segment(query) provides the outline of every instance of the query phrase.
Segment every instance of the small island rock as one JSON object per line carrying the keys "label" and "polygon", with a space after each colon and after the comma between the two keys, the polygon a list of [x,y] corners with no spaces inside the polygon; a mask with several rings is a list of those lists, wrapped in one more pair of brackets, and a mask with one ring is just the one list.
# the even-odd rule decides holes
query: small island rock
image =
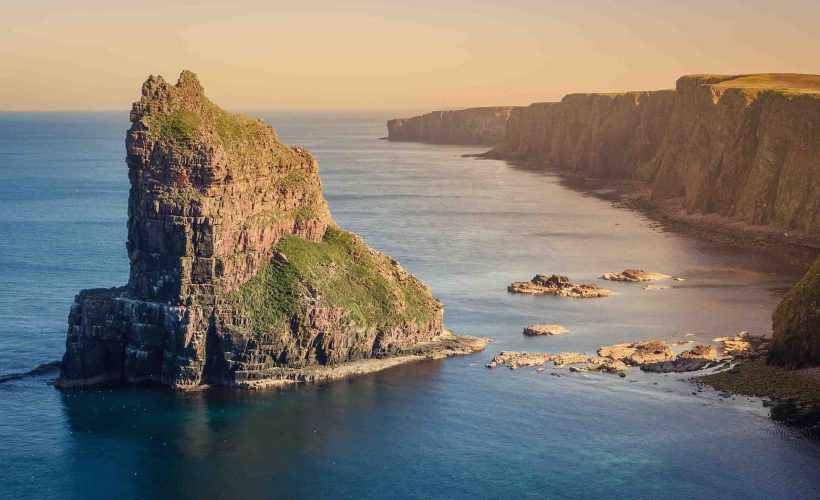
{"label": "small island rock", "polygon": [[553,275],[549,277],[540,274],[533,277],[529,282],[513,282],[508,287],[509,293],[516,293],[538,295],[550,294],[576,298],[585,298],[606,297],[610,295],[610,291],[593,284],[575,284],[570,282],[568,277],[565,276]]}
{"label": "small island rock", "polygon": [[569,330],[560,325],[552,324],[542,324],[540,325],[531,325],[524,328],[523,334],[529,336],[550,336],[561,335],[569,333]]}
{"label": "small island rock", "polygon": [[653,272],[649,272],[638,269],[626,269],[622,272],[618,273],[605,273],[600,278],[612,281],[631,282],[637,282],[652,281],[670,278],[670,276],[664,274]]}

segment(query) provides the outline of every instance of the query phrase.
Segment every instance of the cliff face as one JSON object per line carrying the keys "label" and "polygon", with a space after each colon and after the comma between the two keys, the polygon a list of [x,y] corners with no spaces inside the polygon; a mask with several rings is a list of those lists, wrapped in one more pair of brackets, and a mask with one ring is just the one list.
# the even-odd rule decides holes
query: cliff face
{"label": "cliff face", "polygon": [[560,170],[579,175],[633,179],[645,177],[647,166],[655,157],[663,139],[675,98],[675,91],[631,92],[623,94],[570,94],[557,103],[538,103],[513,110],[508,122],[505,141],[489,154],[494,156],[517,160],[537,160]]}
{"label": "cliff face", "polygon": [[766,75],[736,76],[687,76],[679,79],[675,91],[633,92],[618,95],[598,94],[569,95],[558,103],[542,103],[512,110],[504,142],[487,155],[492,157],[536,161],[566,173],[605,178],[644,181],[650,189],[654,200],[677,200],[688,213],[716,214],[749,225],[768,225],[814,237],[820,234],[820,75]]}
{"label": "cliff face", "polygon": [[369,248],[361,239],[334,226],[322,194],[317,163],[306,150],[281,144],[273,128],[259,121],[222,111],[207,99],[194,73],[183,72],[175,86],[153,76],[143,84],[141,100],[134,104],[126,144],[130,183],[127,248],[131,267],[129,283],[122,288],[82,290],[71,308],[66,348],[58,384],[65,386],[84,386],[113,381],[153,381],[172,386],[188,386],[206,383],[229,386],[250,379],[273,377],[280,370],[390,355],[442,334],[442,308],[424,285],[389,258]]}
{"label": "cliff face", "polygon": [[773,315],[773,344],[769,357],[769,363],[784,365],[791,368],[820,365],[820,257],[804,277],[786,296],[776,309]]}
{"label": "cliff face", "polygon": [[387,122],[388,139],[398,141],[410,141],[449,144],[468,144],[495,145],[500,143],[504,140],[506,123],[513,107],[483,107],[449,111],[437,111],[414,117],[394,119]]}

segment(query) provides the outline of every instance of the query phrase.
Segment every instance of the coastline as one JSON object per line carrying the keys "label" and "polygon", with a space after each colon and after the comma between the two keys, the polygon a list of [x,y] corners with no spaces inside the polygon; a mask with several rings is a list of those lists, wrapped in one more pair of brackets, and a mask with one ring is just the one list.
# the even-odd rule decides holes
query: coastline
{"label": "coastline", "polygon": [[[237,374],[236,382],[233,387],[249,390],[257,390],[301,383],[317,383],[343,379],[377,372],[400,365],[419,361],[443,359],[451,356],[468,355],[485,350],[488,339],[466,335],[456,335],[446,329],[443,334],[431,341],[417,344],[396,356],[356,360],[332,365],[315,365],[299,369],[293,368],[272,368],[260,378],[255,378],[260,374],[254,373],[243,379],[241,374]],[[201,390],[208,386],[179,387],[184,390]]]}
{"label": "coastline", "polygon": [[820,438],[820,367],[791,370],[766,364],[764,359],[739,362],[731,368],[693,377],[689,380],[697,385],[698,389],[707,386],[723,394],[762,398],[766,400],[763,405],[770,408],[770,417],[775,420],[808,432],[809,436],[816,439]]}
{"label": "coastline", "polygon": [[[343,379],[378,372],[400,365],[428,360],[436,360],[456,356],[467,355],[483,351],[490,339],[466,335],[457,335],[447,329],[441,335],[430,341],[413,345],[394,356],[362,359],[329,365],[313,365],[301,368],[272,368],[262,372],[237,372],[235,383],[227,387],[249,390],[258,390],[302,383],[317,383]],[[109,384],[119,385],[118,380],[108,376],[91,380],[54,380],[53,385],[60,389],[82,389],[91,385]],[[185,392],[195,392],[223,386],[215,386],[208,384],[180,384],[170,388]]]}
{"label": "coastline", "polygon": [[512,159],[488,151],[488,153],[463,155],[480,160],[502,160],[512,167],[545,172],[556,175],[565,187],[612,202],[617,206],[634,210],[662,224],[672,232],[731,247],[763,252],[784,257],[796,268],[805,271],[820,254],[820,238],[814,239],[799,234],[786,232],[772,226],[750,225],[715,214],[699,214],[686,212],[678,199],[655,200],[651,198],[648,187],[642,181],[626,181],[574,175],[552,168],[540,161]]}

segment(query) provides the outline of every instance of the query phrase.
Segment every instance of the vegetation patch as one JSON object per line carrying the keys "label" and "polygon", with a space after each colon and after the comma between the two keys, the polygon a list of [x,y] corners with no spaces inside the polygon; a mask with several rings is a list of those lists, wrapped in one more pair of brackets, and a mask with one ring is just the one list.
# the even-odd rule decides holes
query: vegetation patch
{"label": "vegetation patch", "polygon": [[290,216],[283,211],[276,209],[270,209],[250,216],[240,223],[240,228],[244,230],[257,226],[273,225],[286,219]]}
{"label": "vegetation patch", "polygon": [[696,378],[700,381],[720,391],[749,396],[764,397],[775,399],[793,399],[806,404],[820,404],[820,382],[809,377],[799,371],[793,371],[780,367],[767,365],[765,360],[760,359],[737,364],[732,369]]}
{"label": "vegetation patch", "polygon": [[191,202],[196,201],[200,201],[202,198],[202,194],[196,189],[192,187],[188,187],[180,189],[176,189],[168,187],[163,187],[158,196],[159,199],[163,204],[185,206],[190,205]]}
{"label": "vegetation patch", "polygon": [[339,228],[329,227],[322,242],[316,243],[293,236],[284,237],[276,247],[287,259],[274,259],[261,268],[255,277],[231,294],[230,298],[245,317],[250,319],[255,333],[280,331],[289,327],[290,319],[299,315],[301,297],[309,292],[318,298],[320,306],[344,308],[348,319],[360,327],[384,329],[407,322],[428,323],[434,318],[436,305],[425,286],[408,274],[399,271],[386,256],[372,252],[360,238]]}
{"label": "vegetation patch", "polygon": [[149,134],[170,145],[184,145],[189,143],[196,139],[202,125],[202,117],[197,113],[184,109],[180,109],[167,114],[159,114],[152,117],[149,126]]}
{"label": "vegetation patch", "polygon": [[288,189],[292,190],[297,188],[301,188],[310,182],[313,178],[308,173],[302,170],[294,170],[285,175],[276,182],[277,187],[281,189]]}
{"label": "vegetation patch", "polygon": [[311,219],[316,218],[318,214],[315,205],[302,205],[295,209],[292,214],[295,221],[299,222]]}

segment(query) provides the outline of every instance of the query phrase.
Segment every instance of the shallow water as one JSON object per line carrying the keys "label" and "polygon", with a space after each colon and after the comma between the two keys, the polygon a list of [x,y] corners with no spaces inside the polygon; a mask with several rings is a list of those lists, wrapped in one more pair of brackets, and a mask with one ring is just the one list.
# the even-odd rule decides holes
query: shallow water
{"label": "shallow water", "polygon": [[[418,363],[351,380],[254,394],[217,391],[186,394],[140,389],[59,393],[41,377],[0,383],[0,496],[9,497],[174,497],[430,497],[707,497],[812,498],[820,487],[820,447],[768,418],[766,408],[742,397],[721,402],[713,392],[699,393],[681,377],[632,373],[625,377],[484,369],[485,362],[500,350],[589,351],[605,344],[654,337],[676,339],[690,331],[705,341],[741,330],[768,332],[772,307],[799,275],[774,257],[715,246],[662,231],[643,216],[562,186],[557,177],[496,162],[461,158],[482,148],[383,142],[384,121],[397,113],[259,113],[275,126],[284,141],[310,148],[318,158],[326,195],[335,219],[423,279],[445,304],[445,324],[453,330],[496,338],[485,353],[442,361]],[[128,272],[124,246],[128,181],[124,161],[125,114],[4,114],[0,122],[0,375],[26,370],[62,355],[68,307],[79,288],[125,284]],[[583,300],[509,295],[504,289],[510,281],[528,279],[537,273],[566,273],[575,281],[600,283],[614,291],[611,298]],[[601,282],[597,275],[634,266],[687,278],[662,290],[644,290],[642,285]],[[529,338],[520,334],[524,325],[547,322],[564,324],[572,333],[563,337]]]}

